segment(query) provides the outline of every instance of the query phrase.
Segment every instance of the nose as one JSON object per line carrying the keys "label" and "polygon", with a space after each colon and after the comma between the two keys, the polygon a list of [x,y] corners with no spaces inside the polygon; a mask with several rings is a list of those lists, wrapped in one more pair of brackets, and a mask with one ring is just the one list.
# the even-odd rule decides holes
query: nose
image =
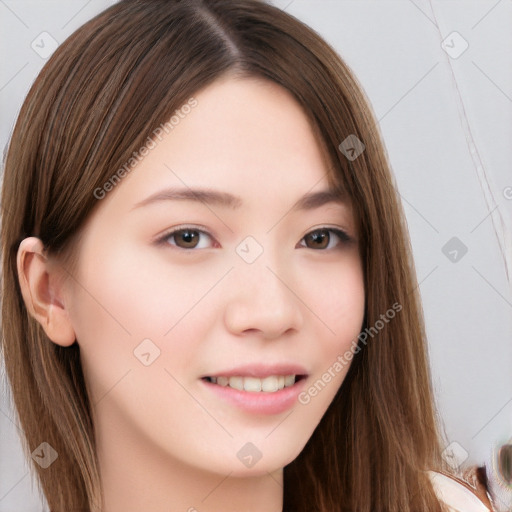
{"label": "nose", "polygon": [[264,339],[275,339],[287,333],[300,330],[303,323],[302,303],[294,290],[294,282],[291,272],[282,272],[263,258],[259,258],[256,262],[249,264],[243,262],[237,266],[231,276],[232,283],[224,314],[224,322],[229,331],[238,335],[250,333],[257,334]]}

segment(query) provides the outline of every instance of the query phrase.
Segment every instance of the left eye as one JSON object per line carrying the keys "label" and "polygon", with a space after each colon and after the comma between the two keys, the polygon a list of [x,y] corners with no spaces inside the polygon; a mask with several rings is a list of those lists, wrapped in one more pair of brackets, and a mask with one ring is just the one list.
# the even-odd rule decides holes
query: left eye
{"label": "left eye", "polygon": [[345,232],[339,229],[329,228],[321,228],[313,231],[304,236],[301,242],[305,240],[305,245],[301,245],[301,246],[313,249],[331,249],[337,245],[337,243],[348,243],[351,239]]}

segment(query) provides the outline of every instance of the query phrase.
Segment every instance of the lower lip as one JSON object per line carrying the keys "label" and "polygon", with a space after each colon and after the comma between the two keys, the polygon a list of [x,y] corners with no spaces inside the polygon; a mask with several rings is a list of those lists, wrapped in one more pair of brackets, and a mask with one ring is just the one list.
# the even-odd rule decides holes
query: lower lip
{"label": "lower lip", "polygon": [[306,378],[304,377],[293,385],[274,392],[256,392],[242,391],[226,386],[221,386],[202,379],[202,381],[213,393],[240,409],[249,413],[267,415],[275,415],[286,411],[292,407],[298,401],[298,397],[305,384]]}

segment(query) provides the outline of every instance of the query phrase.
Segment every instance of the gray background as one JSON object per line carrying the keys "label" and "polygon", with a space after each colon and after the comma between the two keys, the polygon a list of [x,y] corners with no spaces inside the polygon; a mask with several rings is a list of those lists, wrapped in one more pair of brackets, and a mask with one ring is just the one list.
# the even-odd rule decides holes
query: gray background
{"label": "gray background", "polygon": [[[391,0],[286,0],[273,2],[313,27],[333,45],[355,72],[373,105],[386,145],[407,216],[426,319],[436,397],[446,433],[447,456],[455,467],[486,463],[499,510],[512,510],[512,499],[493,470],[496,448],[512,439],[512,297],[510,280],[512,251],[511,237],[512,211],[512,50],[512,0],[467,1]],[[0,0],[0,33],[2,64],[0,71],[0,144],[4,148],[25,95],[51,49],[52,39],[60,43],[79,26],[113,2],[103,0],[42,1]],[[45,510],[22,454],[15,420],[2,370],[0,409],[0,512],[28,512]],[[458,238],[444,249],[451,238]]]}

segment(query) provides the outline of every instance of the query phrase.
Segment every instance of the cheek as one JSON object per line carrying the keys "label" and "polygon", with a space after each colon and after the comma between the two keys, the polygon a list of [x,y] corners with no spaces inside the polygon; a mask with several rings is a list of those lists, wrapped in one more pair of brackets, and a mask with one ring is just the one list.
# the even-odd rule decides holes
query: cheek
{"label": "cheek", "polygon": [[[93,256],[84,252],[83,261],[89,263],[80,267],[73,286],[70,314],[81,351],[81,359],[95,395],[101,396],[128,371],[148,370],[145,364],[149,362],[152,368],[168,368],[171,372],[180,366],[188,369],[197,358],[199,345],[207,337],[210,324],[217,315],[214,310],[214,301],[204,298],[215,285],[224,270],[211,268],[200,271],[154,261],[131,248],[116,247],[112,244],[101,251],[95,251]],[[151,386],[152,372],[146,372],[147,385]]]}
{"label": "cheek", "polygon": [[303,401],[299,400],[303,405],[311,404],[311,408],[320,411],[325,410],[341,385],[352,362],[358,356],[357,341],[363,325],[365,306],[364,276],[360,260],[356,253],[352,253],[340,264],[327,266],[321,271],[317,269],[308,282],[304,281],[303,296],[309,298],[305,301],[315,314],[310,316],[314,320],[310,338],[316,341],[307,348],[312,351],[311,360],[316,361],[314,377],[310,383],[311,388],[306,390],[307,395]]}
{"label": "cheek", "polygon": [[303,274],[308,277],[303,279],[300,294],[303,300],[317,320],[316,324],[318,333],[323,341],[327,350],[341,349],[350,341],[359,334],[364,319],[365,301],[364,278],[361,262],[355,251],[347,254],[345,258],[336,263],[331,262],[323,267],[318,264],[310,271]]}
{"label": "cheek", "polygon": [[116,324],[120,333],[129,333],[136,337],[162,336],[180,322],[214,284],[218,277],[213,269],[205,265],[196,267],[168,262],[158,251],[142,250],[134,245],[118,243],[94,252],[94,256],[85,252],[82,265],[77,278],[78,285],[75,290],[79,298],[73,301],[75,312],[88,317],[98,316],[101,323]]}

